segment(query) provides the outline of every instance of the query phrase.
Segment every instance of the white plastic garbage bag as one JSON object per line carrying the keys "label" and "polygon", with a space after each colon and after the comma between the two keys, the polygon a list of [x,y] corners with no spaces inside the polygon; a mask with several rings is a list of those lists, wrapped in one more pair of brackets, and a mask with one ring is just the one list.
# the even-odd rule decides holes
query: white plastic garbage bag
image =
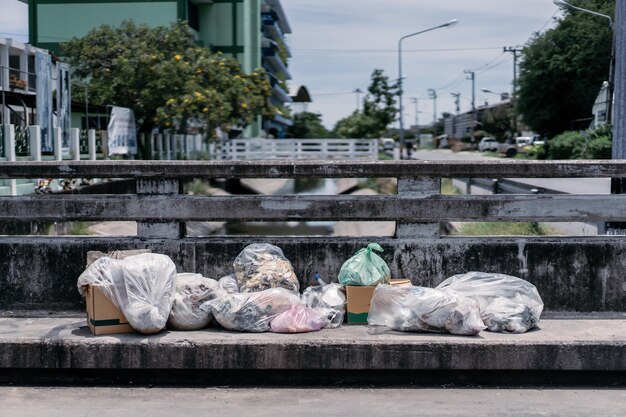
{"label": "white plastic garbage bag", "polygon": [[174,299],[167,323],[168,328],[179,330],[197,330],[208,326],[212,318],[211,312],[200,309],[200,306],[205,302],[227,294],[216,280],[204,277],[200,274],[188,273],[176,274],[175,281]]}
{"label": "white plastic garbage bag", "polygon": [[317,311],[302,304],[292,306],[286,311],[277,315],[270,323],[270,331],[276,333],[301,333],[319,331],[325,326],[325,319]]}
{"label": "white plastic garbage bag", "polygon": [[237,278],[236,274],[232,274],[223,277],[219,279],[219,283],[222,289],[223,289],[228,293],[230,294],[239,292],[239,286],[238,288]]}
{"label": "white plastic garbage bag", "polygon": [[240,292],[257,292],[272,288],[284,288],[295,293],[299,293],[299,282],[290,262],[284,255],[282,251],[279,247],[269,244],[252,244],[244,248],[234,261],[234,267],[237,277]]}
{"label": "white plastic garbage bag", "polygon": [[247,332],[265,332],[270,330],[269,325],[273,318],[289,309],[293,305],[302,304],[299,296],[290,291],[283,288],[272,288],[267,290],[256,292],[228,294],[202,304],[201,309],[211,312],[218,323],[228,330]]}
{"label": "white plastic garbage bag", "polygon": [[98,286],[109,299],[121,310],[131,326],[140,332],[146,334],[156,333],[165,327],[172,306],[173,296],[174,278],[176,274],[176,267],[170,258],[165,255],[148,253],[128,257],[122,260],[115,260],[107,257],[99,258],[82,273],[77,282],[79,292],[84,298],[86,290],[89,285]]}
{"label": "white plastic garbage bag", "polygon": [[444,332],[459,335],[475,335],[485,328],[480,316],[477,303],[469,298],[435,289],[412,286],[395,286],[380,284],[374,291],[368,318],[368,324],[372,326],[383,326],[394,330],[403,331]]}
{"label": "white plastic garbage bag", "polygon": [[305,305],[314,309],[325,318],[324,328],[335,328],[340,326],[343,322],[345,314],[346,297],[342,290],[340,285],[335,283],[330,284],[314,286],[306,288],[302,295],[302,300]]}
{"label": "white plastic garbage bag", "polygon": [[490,331],[499,332],[523,333],[538,325],[544,304],[535,286],[524,280],[516,277],[503,274],[478,272],[471,272],[453,276],[441,283],[437,288],[466,296],[478,302],[482,320]]}

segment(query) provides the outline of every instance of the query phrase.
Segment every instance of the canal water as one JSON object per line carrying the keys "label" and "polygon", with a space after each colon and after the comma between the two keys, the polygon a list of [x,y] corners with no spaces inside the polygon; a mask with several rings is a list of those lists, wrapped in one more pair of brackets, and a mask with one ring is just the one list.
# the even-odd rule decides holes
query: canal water
{"label": "canal water", "polygon": [[[302,235],[325,236],[332,235],[334,228],[335,222],[313,221],[291,221],[289,222],[227,222],[221,230],[215,232],[219,235]],[[286,182],[285,186],[279,189],[275,194],[323,195],[336,195],[338,188],[336,179],[293,179]]]}

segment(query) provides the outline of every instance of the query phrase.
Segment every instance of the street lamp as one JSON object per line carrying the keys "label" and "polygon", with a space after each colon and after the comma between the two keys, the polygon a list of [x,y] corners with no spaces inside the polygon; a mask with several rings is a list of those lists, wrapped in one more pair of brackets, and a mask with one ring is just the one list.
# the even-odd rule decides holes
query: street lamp
{"label": "street lamp", "polygon": [[[607,91],[607,112],[606,119],[608,124],[612,123],[613,92],[613,71],[615,52],[615,37],[612,33],[612,43],[610,61],[609,75]],[[565,9],[572,9],[603,18],[608,19],[610,27],[613,33],[614,28],[614,24],[613,20],[610,16],[590,10],[575,6],[563,0],[553,0],[553,3],[560,8]]]}
{"label": "street lamp", "polygon": [[493,91],[486,88],[481,88],[481,90],[482,92],[496,95],[500,96],[501,101],[502,100],[505,100],[509,98],[509,93],[504,92],[502,93],[498,93]]}
{"label": "street lamp", "polygon": [[402,98],[403,93],[402,88],[402,41],[408,38],[434,30],[445,27],[449,27],[458,23],[458,19],[453,19],[442,24],[434,27],[410,34],[404,36],[399,39],[398,44],[398,69],[399,73],[398,82],[399,110],[400,134],[400,159],[403,159],[404,143],[403,107]]}

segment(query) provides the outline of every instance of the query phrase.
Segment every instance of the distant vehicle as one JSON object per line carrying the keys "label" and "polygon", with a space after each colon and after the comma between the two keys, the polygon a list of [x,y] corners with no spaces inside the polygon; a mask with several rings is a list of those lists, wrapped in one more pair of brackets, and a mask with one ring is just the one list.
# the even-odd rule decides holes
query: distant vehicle
{"label": "distant vehicle", "polygon": [[384,138],[380,140],[380,143],[382,147],[383,151],[393,151],[393,150],[395,146],[395,140],[391,138]]}
{"label": "distant vehicle", "polygon": [[510,158],[514,157],[519,153],[525,153],[524,147],[530,145],[533,139],[533,138],[526,136],[521,136],[514,139],[510,139],[505,144],[500,144],[498,148],[499,153],[503,154]]}
{"label": "distant vehicle", "polygon": [[478,146],[478,150],[481,152],[490,151],[498,151],[499,147],[499,145],[495,138],[491,137],[485,137],[479,142]]}

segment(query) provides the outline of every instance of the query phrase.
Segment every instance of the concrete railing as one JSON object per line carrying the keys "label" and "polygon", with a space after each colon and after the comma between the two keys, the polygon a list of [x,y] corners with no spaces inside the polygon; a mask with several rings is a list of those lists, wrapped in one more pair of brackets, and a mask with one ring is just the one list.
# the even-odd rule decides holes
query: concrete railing
{"label": "concrete railing", "polygon": [[[536,221],[555,222],[578,221],[626,221],[626,195],[440,195],[440,178],[601,177],[626,177],[626,161],[459,161],[402,161],[398,162],[318,161],[175,162],[165,161],[63,161],[58,162],[9,162],[0,164],[0,179],[39,178],[132,178],[137,182],[137,195],[51,195],[0,197],[0,221],[48,221],[52,222],[121,220],[138,222],[138,236],[113,238],[81,237],[0,237],[0,288],[13,288],[0,294],[0,304],[31,308],[76,307],[75,279],[83,270],[86,251],[147,248],[170,255],[181,271],[196,272],[215,278],[232,272],[232,261],[245,245],[255,242],[270,242],[282,247],[304,284],[316,271],[330,279],[336,276],[341,265],[354,251],[372,241],[381,243],[393,276],[410,278],[416,284],[431,286],[456,273],[473,270],[506,273],[523,277],[537,285],[549,310],[625,311],[626,239],[622,236],[566,237],[440,237],[440,221]],[[249,195],[204,197],[181,194],[182,182],[195,178],[380,178],[398,178],[398,193],[394,195],[362,196],[296,195],[265,196]],[[222,236],[191,238],[185,236],[185,221],[305,221],[309,220],[352,221],[395,221],[397,225],[395,238],[286,237]]]}
{"label": "concrete railing", "polygon": [[374,139],[236,139],[218,143],[215,147],[214,159],[221,160],[264,160],[279,159],[302,160],[336,160],[340,159],[351,160],[355,159],[378,160],[378,141]]}

